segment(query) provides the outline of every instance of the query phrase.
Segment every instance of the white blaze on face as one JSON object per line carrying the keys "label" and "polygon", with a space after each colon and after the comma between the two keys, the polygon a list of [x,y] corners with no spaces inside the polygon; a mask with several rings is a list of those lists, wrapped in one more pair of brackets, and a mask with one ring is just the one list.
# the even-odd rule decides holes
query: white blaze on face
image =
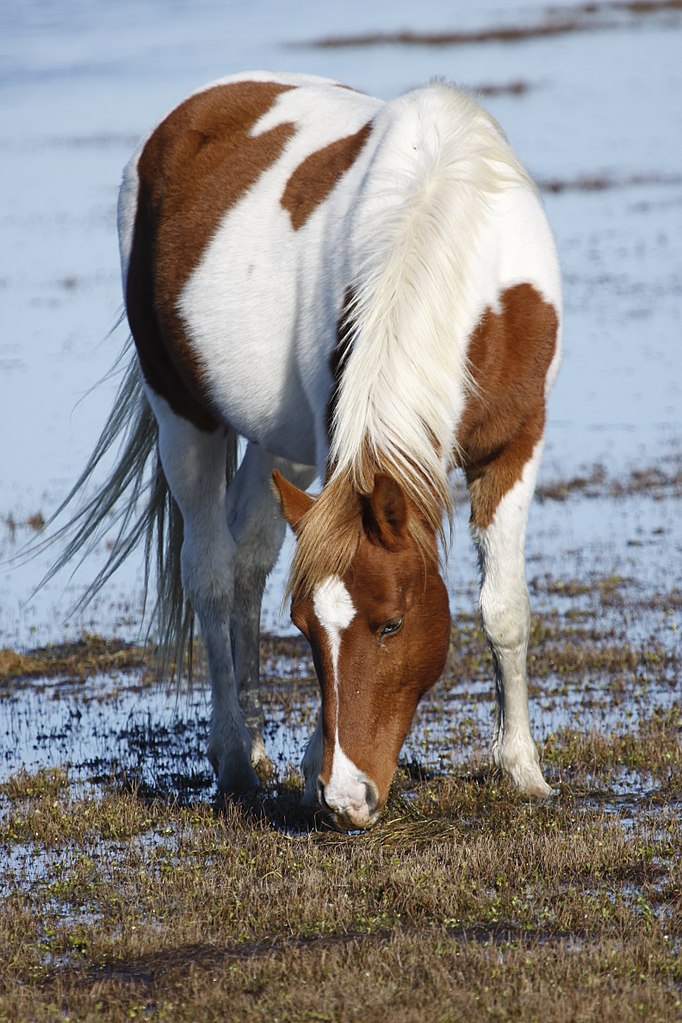
{"label": "white blaze on face", "polygon": [[367,804],[367,776],[361,772],[340,747],[339,736],[339,688],[338,665],[343,632],[355,617],[356,611],[348,590],[340,578],[331,576],[316,588],[313,599],[314,610],[320,624],[324,630],[329,644],[332,672],[331,687],[327,687],[327,700],[333,695],[335,722],[334,746],[331,775],[325,790],[325,799],[329,806],[343,813],[350,811],[357,817],[370,816]]}
{"label": "white blaze on face", "polygon": [[330,646],[334,678],[334,691],[338,698],[338,662],[341,640],[341,634],[348,626],[354,617],[356,612],[348,590],[340,578],[334,576],[330,576],[316,588],[313,600],[313,604],[316,615],[327,636]]}

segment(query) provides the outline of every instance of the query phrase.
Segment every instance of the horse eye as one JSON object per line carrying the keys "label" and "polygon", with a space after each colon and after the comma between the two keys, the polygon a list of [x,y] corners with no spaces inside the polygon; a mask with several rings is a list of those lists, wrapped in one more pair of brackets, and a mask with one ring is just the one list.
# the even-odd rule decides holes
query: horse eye
{"label": "horse eye", "polygon": [[393,635],[401,629],[403,622],[403,617],[398,617],[393,619],[392,619],[385,623],[380,632],[381,637]]}

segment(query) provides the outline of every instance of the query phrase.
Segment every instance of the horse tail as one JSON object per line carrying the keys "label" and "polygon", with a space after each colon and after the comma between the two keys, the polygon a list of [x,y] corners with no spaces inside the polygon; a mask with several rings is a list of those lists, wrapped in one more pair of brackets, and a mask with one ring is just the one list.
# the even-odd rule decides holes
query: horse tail
{"label": "horse tail", "polygon": [[[179,682],[183,674],[192,679],[194,636],[194,612],[184,594],[181,573],[181,552],[183,540],[183,523],[180,510],[172,495],[162,467],[158,447],[158,426],[145,392],[137,355],[133,350],[109,417],[82,473],[46,525],[50,526],[77,498],[81,498],[103,458],[118,445],[116,461],[105,480],[67,522],[30,550],[31,557],[61,542],[65,544],[61,553],[38,585],[37,590],[77,558],[76,567],[86,560],[107,535],[109,552],[105,563],[73,608],[73,612],[83,611],[114,573],[140,544],[144,545],[143,621],[146,616],[151,579],[155,575],[156,599],[150,615],[146,639],[156,641],[155,669],[158,677],[173,677]],[[231,431],[225,471],[228,485],[237,469],[237,436]],[[119,361],[125,358],[131,346],[130,339]],[[112,542],[109,533],[113,525],[117,530]]]}

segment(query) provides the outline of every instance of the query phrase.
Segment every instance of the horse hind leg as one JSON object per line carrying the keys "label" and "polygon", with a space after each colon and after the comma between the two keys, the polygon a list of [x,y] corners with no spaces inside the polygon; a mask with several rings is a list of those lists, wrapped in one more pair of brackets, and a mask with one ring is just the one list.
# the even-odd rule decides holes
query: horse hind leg
{"label": "horse hind leg", "polygon": [[[497,705],[496,721],[492,745],[493,761],[521,793],[546,798],[552,791],[543,777],[535,744],[532,738],[529,721],[526,664],[530,622],[530,607],[525,575],[525,536],[528,514],[542,449],[542,441],[530,446],[526,438],[521,437],[478,475],[468,474],[472,513],[471,522],[472,535],[478,551],[481,574],[480,602],[483,626],[493,654]],[[508,489],[510,466],[518,466],[520,478]],[[528,446],[533,452],[528,458]]]}
{"label": "horse hind leg", "polygon": [[282,546],[286,525],[272,486],[272,472],[276,467],[292,482],[303,489],[311,483],[316,471],[312,467],[297,464],[273,455],[258,445],[249,443],[237,473],[227,492],[227,519],[230,532],[236,542],[234,614],[232,620],[232,639],[238,697],[244,717],[252,738],[252,759],[254,763],[265,762],[266,756],[262,738],[263,718],[259,689],[259,649],[261,606],[265,583]]}
{"label": "horse hind leg", "polygon": [[228,528],[226,510],[226,463],[228,434],[222,426],[210,433],[200,430],[185,419],[174,414],[165,400],[150,391],[149,396],[159,427],[159,452],[167,482],[182,514],[184,531],[181,561],[183,589],[198,617],[206,649],[212,689],[212,711],[208,747],[209,758],[216,772],[220,791],[237,794],[258,787],[258,778],[252,767],[253,740],[243,718],[237,694],[230,637],[230,627],[233,615],[236,546]]}

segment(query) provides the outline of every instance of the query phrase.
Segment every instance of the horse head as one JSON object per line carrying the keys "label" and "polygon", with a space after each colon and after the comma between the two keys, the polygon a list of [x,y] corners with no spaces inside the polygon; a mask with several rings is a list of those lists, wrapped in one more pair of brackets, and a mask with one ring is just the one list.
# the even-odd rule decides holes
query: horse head
{"label": "horse head", "polygon": [[309,641],[321,691],[321,749],[312,759],[319,802],[343,828],[366,828],[375,822],[384,807],[399,754],[421,696],[436,682],[443,670],[449,645],[450,621],[447,592],[440,574],[435,534],[426,548],[414,538],[413,519],[417,514],[400,485],[388,475],[376,474],[372,493],[345,495],[357,528],[346,533],[352,537],[350,557],[339,572],[327,572],[329,551],[339,540],[328,532],[334,528],[334,515],[316,524],[316,499],[299,490],[276,472],[275,481],[284,514],[299,540],[306,526],[315,530],[320,564],[308,564],[308,585],[293,582],[291,610],[292,621]]}

